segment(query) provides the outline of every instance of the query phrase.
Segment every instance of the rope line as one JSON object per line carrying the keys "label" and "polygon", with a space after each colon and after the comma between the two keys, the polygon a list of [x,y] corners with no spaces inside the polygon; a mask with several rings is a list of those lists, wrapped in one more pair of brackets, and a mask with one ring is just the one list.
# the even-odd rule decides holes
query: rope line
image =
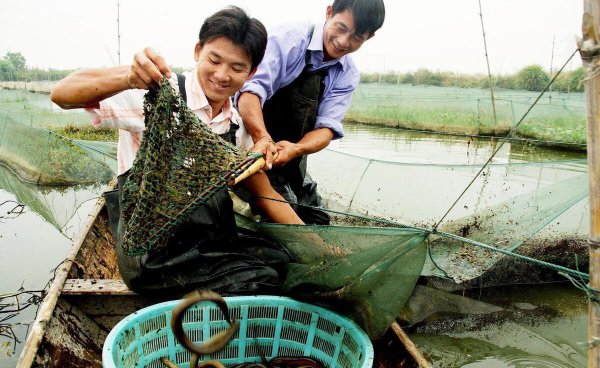
{"label": "rope line", "polygon": [[[467,191],[500,150],[507,141],[507,139],[501,139],[500,143],[496,149],[474,177],[438,222],[434,225],[433,230],[437,229],[438,227]],[[568,59],[558,71],[554,77],[549,81],[543,90],[517,123],[511,130],[507,135],[508,136],[512,135],[527,116],[529,113],[560,74],[562,71],[568,64],[578,51],[576,49]]]}
{"label": "rope line", "polygon": [[[564,274],[584,280],[589,280],[589,275],[578,270],[573,270],[569,268],[523,255],[487,244],[469,239],[453,234],[437,230],[436,228],[426,229],[408,225],[393,221],[370,216],[354,214],[310,205],[251,194],[249,196],[255,198],[259,198],[303,207],[311,209],[316,209],[330,213],[351,217],[363,220],[376,222],[400,228],[423,231],[431,235],[435,235],[459,241],[474,246],[532,263],[555,271],[562,275]],[[446,274],[443,269],[433,262],[436,267]]]}
{"label": "rope line", "polygon": [[[53,134],[55,134],[62,138],[67,139],[72,143],[76,145],[84,147],[90,150],[108,157],[109,158],[117,160],[117,155],[112,155],[95,148],[84,143],[83,142],[85,141],[73,139],[62,136],[56,133]],[[109,143],[115,143],[113,142],[106,142]]]}

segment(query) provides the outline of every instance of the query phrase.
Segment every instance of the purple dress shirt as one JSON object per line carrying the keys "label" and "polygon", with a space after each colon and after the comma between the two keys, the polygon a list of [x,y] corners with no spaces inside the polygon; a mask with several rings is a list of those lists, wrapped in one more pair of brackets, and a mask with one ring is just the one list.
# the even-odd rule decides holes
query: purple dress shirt
{"label": "purple dress shirt", "polygon": [[284,24],[270,30],[265,55],[254,76],[245,83],[239,92],[250,92],[258,96],[262,105],[280,89],[292,83],[301,73],[305,66],[305,53],[307,49],[311,52],[310,62],[314,71],[329,66],[328,73],[324,80],[325,86],[322,98],[319,103],[315,128],[330,128],[334,134],[334,140],[344,136],[342,121],[351,101],[352,94],[358,85],[361,75],[350,57],[346,55],[338,59],[324,61],[323,44],[323,32],[324,22],[316,24],[311,39],[311,31],[312,25],[309,21]]}

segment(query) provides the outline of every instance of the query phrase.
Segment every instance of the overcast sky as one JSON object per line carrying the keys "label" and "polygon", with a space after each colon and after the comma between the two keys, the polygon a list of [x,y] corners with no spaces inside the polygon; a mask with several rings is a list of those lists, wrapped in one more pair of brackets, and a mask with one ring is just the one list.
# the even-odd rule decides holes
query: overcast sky
{"label": "overcast sky", "polygon": [[[386,19],[382,29],[353,56],[361,71],[413,71],[422,67],[432,70],[468,73],[486,73],[486,68],[478,4],[478,0],[386,0]],[[0,0],[0,57],[8,51],[22,52],[30,66],[61,69],[118,65],[117,44],[117,0]],[[160,51],[172,66],[193,67],[193,50],[201,23],[206,17],[227,5],[238,5],[263,22],[267,28],[286,21],[309,19],[315,21],[325,18],[326,6],[333,1],[319,0],[198,0],[194,1],[172,0],[120,0],[121,64],[129,64],[134,53],[146,46],[151,46]],[[554,70],[565,61],[575,48],[575,35],[581,35],[582,0],[481,0],[492,73],[497,74],[512,73],[527,65],[537,63],[550,70],[554,42]],[[577,55],[567,70],[581,65]]]}

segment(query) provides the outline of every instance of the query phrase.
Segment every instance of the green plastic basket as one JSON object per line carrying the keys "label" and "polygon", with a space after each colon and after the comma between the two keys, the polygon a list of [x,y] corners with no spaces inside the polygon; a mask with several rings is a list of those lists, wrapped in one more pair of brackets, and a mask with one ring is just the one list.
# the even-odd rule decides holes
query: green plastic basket
{"label": "green plastic basket", "polygon": [[[240,325],[239,331],[225,348],[213,354],[202,356],[200,360],[217,359],[226,365],[261,361],[261,353],[268,359],[275,356],[309,356],[317,359],[330,368],[360,368],[372,367],[374,354],[372,345],[367,335],[352,321],[329,310],[283,297],[268,296],[225,297],[232,318],[236,319]],[[180,367],[189,367],[190,353],[175,340],[170,327],[171,311],[180,302],[176,300],[150,306],[130,315],[117,324],[108,335],[103,347],[103,367],[164,367],[160,361],[160,357],[166,357]],[[214,334],[229,327],[222,313],[213,302],[201,302],[187,309],[183,319],[184,329],[191,340],[197,343],[208,340]]]}

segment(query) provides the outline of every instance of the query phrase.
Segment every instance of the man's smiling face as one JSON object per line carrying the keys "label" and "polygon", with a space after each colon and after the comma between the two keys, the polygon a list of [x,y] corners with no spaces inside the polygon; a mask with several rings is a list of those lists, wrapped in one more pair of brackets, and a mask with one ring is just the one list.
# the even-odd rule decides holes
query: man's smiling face
{"label": "man's smiling face", "polygon": [[243,85],[252,75],[254,71],[251,71],[251,59],[244,50],[225,37],[218,37],[207,42],[202,46],[198,43],[195,50],[195,59],[198,63],[197,72],[197,76],[201,86],[209,102],[222,103],[240,89]]}
{"label": "man's smiling face", "polygon": [[323,33],[323,40],[325,60],[336,59],[359,49],[365,41],[372,36],[368,34],[359,35],[355,34],[354,18],[351,9],[347,9],[332,16],[333,11],[332,6],[327,6],[326,21]]}

